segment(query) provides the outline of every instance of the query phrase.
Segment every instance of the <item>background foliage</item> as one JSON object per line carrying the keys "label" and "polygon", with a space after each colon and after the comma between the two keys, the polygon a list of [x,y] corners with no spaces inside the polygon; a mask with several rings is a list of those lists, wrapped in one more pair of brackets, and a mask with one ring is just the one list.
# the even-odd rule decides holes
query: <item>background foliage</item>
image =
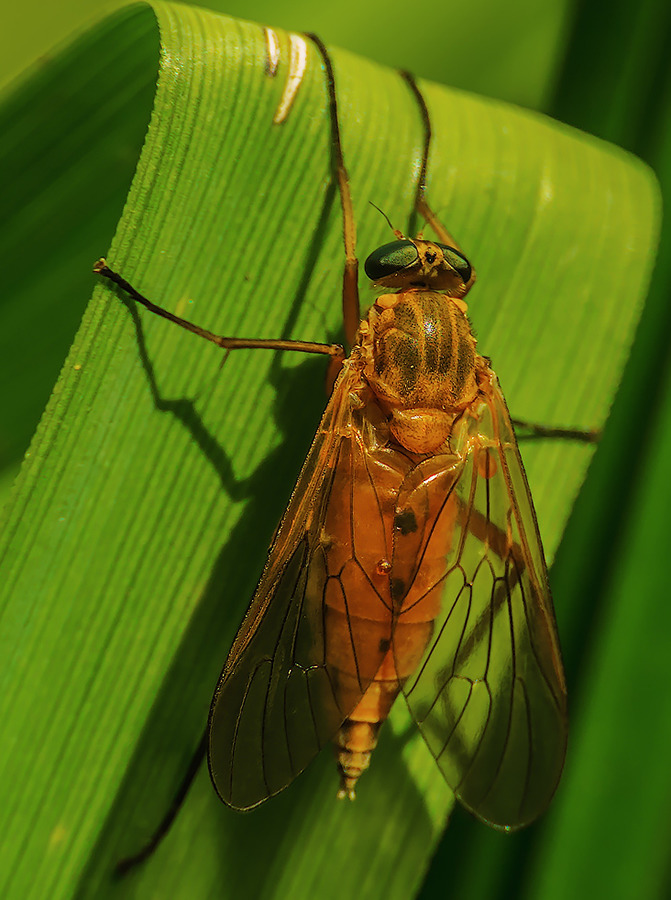
{"label": "background foliage", "polygon": [[[671,747],[671,716],[666,695],[670,627],[665,576],[666,518],[671,492],[666,463],[671,456],[671,394],[668,365],[669,303],[669,234],[664,230],[657,270],[632,357],[603,441],[553,567],[552,580],[571,688],[572,726],[571,754],[561,792],[543,822],[509,842],[456,813],[425,879],[424,897],[568,896],[661,897],[668,891],[669,806],[671,783],[667,761]],[[396,10],[388,3],[349,11],[341,3],[330,21],[316,21],[313,6],[286,11],[226,5],[225,12],[297,29],[318,31],[328,44],[338,44],[436,80],[527,104],[636,152],[652,164],[667,192],[670,178],[668,34],[671,14],[663,3],[640,3],[633,16],[630,5],[615,5],[606,19],[597,15],[593,4],[505,4],[482,2],[464,8],[446,4],[421,15],[405,5]],[[74,8],[70,20],[65,6],[23,5],[12,14],[27,16],[3,35],[12,39],[0,55],[10,75],[92,13],[93,3]],[[58,248],[41,243],[39,209],[25,210],[23,226],[33,228],[35,252],[42,264],[32,277],[42,280],[45,303],[59,291]],[[3,358],[12,359],[1,406],[8,417],[19,421],[26,404],[39,405],[39,387],[22,371],[30,400],[18,397],[12,375],[18,364],[7,351]],[[91,220],[90,203],[67,209],[63,229],[108,232],[116,221],[114,211],[99,203],[101,221]],[[57,327],[71,334],[79,312],[49,318],[49,337]],[[39,170],[25,168],[55,192],[42,156]],[[22,433],[8,454],[15,459],[25,447],[29,433]],[[135,137],[141,141],[142,125],[140,121],[123,123]],[[89,185],[87,190],[113,193],[110,183]],[[283,850],[272,864],[281,884]],[[622,304],[626,305],[631,285],[622,277]],[[209,817],[208,794],[203,791],[201,816]],[[93,58],[78,80],[91,76],[97,63]],[[297,841],[296,831],[287,837],[286,853]],[[90,279],[82,272],[82,297]],[[291,857],[300,875],[301,862]],[[149,87],[143,102],[151,102]]]}

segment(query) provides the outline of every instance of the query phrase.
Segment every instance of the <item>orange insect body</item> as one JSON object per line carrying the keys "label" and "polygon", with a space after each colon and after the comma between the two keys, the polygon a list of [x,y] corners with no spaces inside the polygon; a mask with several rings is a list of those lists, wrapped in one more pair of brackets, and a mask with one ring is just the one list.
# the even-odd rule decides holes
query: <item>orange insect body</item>
{"label": "orange insect body", "polygon": [[[561,773],[566,741],[565,688],[542,550],[529,493],[506,406],[488,361],[477,353],[462,299],[475,276],[454,248],[421,240],[400,240],[368,258],[375,282],[402,290],[381,296],[360,326],[279,529],[257,591],[229,655],[211,707],[209,765],[214,784],[226,804],[249,809],[285,787],[329,740],[335,739],[341,779],[340,796],[354,797],[356,781],[368,764],[381,725],[401,691],[444,776],[464,805],[490,824],[512,829],[530,821],[548,804]],[[399,252],[412,263],[400,266],[392,255]]]}
{"label": "orange insect body", "polygon": [[[326,614],[334,648],[327,647],[327,658],[338,674],[340,708],[348,709],[360,690],[360,677],[349,634],[378,636],[378,646],[368,658],[381,662],[365,692],[342,725],[336,739],[342,781],[340,795],[353,798],[356,781],[369,762],[381,723],[386,719],[404,681],[416,669],[430,639],[441,599],[431,592],[414,601],[406,596],[406,587],[390,562],[395,531],[416,529],[413,510],[399,511],[397,505],[401,485],[413,466],[444,445],[449,454],[448,440],[464,402],[472,401],[477,393],[475,344],[463,311],[444,294],[415,290],[381,296],[362,325],[349,364],[357,373],[359,381],[350,391],[350,401],[360,404],[367,429],[360,423],[353,435],[362,464],[355,470],[349,453],[341,463],[331,492],[332,526],[327,513],[325,528],[329,579],[325,591]],[[423,558],[422,580],[427,581],[444,562],[443,554],[436,560]],[[395,617],[394,650],[388,637]],[[359,493],[356,511],[349,498]],[[354,697],[340,687],[346,685],[353,689]],[[372,488],[365,491],[368,477]]]}
{"label": "orange insect body", "polygon": [[[508,411],[489,360],[478,354],[463,299],[475,281],[475,273],[429,205],[425,193],[431,131],[428,108],[412,76],[402,75],[422,115],[425,137],[414,207],[441,242],[398,238],[369,255],[364,268],[374,284],[396,292],[381,295],[360,323],[355,220],[341,142],[333,67],[323,42],[311,35],[325,70],[331,123],[333,178],[341,197],[344,242],[343,317],[345,336],[354,346],[348,360],[339,345],[281,339],[228,337],[211,332],[149,301],[101,259],[93,268],[151,311],[226,350],[267,349],[327,354],[340,374],[270,550],[260,582],[228,656],[211,705],[207,734],[209,771],[220,798],[234,809],[250,809],[285,788],[329,742],[334,741],[341,778],[339,796],[353,798],[358,778],[369,763],[380,727],[400,693],[445,779],[463,805],[488,824],[507,829],[525,826],[546,808],[560,779],[567,739],[566,692],[544,557],[530,494]],[[198,766],[198,753],[167,815],[143,851],[123,862],[124,871],[149,855],[167,831]],[[276,67],[276,41],[269,39],[269,72]],[[289,108],[282,100],[275,121],[285,120]]]}

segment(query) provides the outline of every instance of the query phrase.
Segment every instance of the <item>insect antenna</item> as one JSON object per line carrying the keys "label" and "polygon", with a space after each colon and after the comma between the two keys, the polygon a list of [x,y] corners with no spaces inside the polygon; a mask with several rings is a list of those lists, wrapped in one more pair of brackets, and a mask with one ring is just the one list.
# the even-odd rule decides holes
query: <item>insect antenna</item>
{"label": "insect antenna", "polygon": [[399,229],[396,229],[389,218],[385,212],[372,201],[369,200],[369,204],[381,214],[398,240],[405,238],[403,234]]}

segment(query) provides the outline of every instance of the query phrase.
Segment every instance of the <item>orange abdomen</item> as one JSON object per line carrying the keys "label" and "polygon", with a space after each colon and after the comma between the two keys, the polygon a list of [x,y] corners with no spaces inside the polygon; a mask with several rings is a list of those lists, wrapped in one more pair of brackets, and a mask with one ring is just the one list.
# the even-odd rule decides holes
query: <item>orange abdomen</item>
{"label": "orange abdomen", "polygon": [[[445,461],[453,452],[448,442],[460,409],[476,392],[474,341],[464,311],[440,293],[411,291],[379,298],[359,336],[368,400],[360,412],[361,423],[343,443],[336,469],[322,538],[327,572],[324,601],[326,653],[334,694],[345,719],[335,740],[341,777],[340,796],[353,797],[356,781],[369,762],[379,729],[408,677],[418,668],[432,635],[433,624],[440,611],[442,588],[440,578],[451,543],[456,510],[447,479],[433,477],[432,460],[440,460],[440,470],[450,471]],[[435,559],[424,551],[422,534],[403,542],[400,554],[393,539],[399,531],[406,537],[419,528],[412,506],[404,505],[413,492],[427,504],[447,504],[438,526],[446,533],[432,543]]]}
{"label": "orange abdomen", "polygon": [[[440,588],[423,592],[421,584],[436,584],[435,572],[444,570],[445,558],[423,558],[419,575],[415,559],[400,559],[394,555],[394,533],[413,527],[412,515],[398,508],[399,496],[410,472],[417,471],[418,460],[390,438],[387,446],[372,451],[364,446],[360,432],[344,443],[337,464],[322,538],[327,574],[324,590],[324,625],[326,658],[332,688],[344,720],[335,740],[341,783],[339,796],[353,797],[356,781],[368,764],[381,725],[387,717],[405,681],[417,668],[433,632],[433,623],[440,609]],[[452,528],[453,517],[446,516],[444,528]],[[449,546],[450,536],[446,535],[442,546]]]}

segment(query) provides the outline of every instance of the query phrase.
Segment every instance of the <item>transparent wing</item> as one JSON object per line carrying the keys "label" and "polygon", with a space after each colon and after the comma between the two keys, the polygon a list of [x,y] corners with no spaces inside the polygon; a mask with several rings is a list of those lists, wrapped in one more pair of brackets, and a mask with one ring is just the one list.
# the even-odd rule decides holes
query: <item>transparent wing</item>
{"label": "transparent wing", "polygon": [[[360,412],[349,398],[360,378],[347,367],[335,388],[270,551],[263,575],[228,657],[212,703],[209,722],[209,767],[216,789],[225,803],[239,809],[251,808],[286,787],[334,735],[363,694],[381,663],[383,645],[389,646],[391,634],[390,601],[368,575],[376,560],[390,558],[389,538],[384,529],[376,483],[375,460],[370,458],[365,445]],[[366,618],[357,615],[347,599],[352,596],[375,612]],[[354,526],[365,522],[364,537]]]}
{"label": "transparent wing", "polygon": [[[404,586],[397,599],[397,621],[435,618],[433,634],[420,664],[403,686],[408,706],[446,780],[462,804],[488,824],[504,828],[522,827],[541,813],[549,802],[560,778],[566,749],[567,721],[565,684],[544,558],[531,497],[505,402],[494,375],[474,417],[464,417],[460,446],[454,456],[438,456],[421,463],[406,480],[399,494],[397,519],[416,525],[396,531],[392,574]],[[404,652],[394,639],[396,656]]]}

